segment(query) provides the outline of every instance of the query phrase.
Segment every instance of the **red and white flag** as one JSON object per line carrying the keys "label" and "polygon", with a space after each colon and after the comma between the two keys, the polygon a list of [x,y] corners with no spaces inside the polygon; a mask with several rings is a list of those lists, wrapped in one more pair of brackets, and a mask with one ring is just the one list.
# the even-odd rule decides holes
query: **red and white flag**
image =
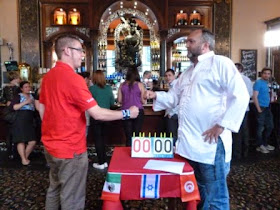
{"label": "red and white flag", "polygon": [[180,175],[181,191],[181,198],[182,202],[187,202],[193,200],[200,200],[200,196],[197,184],[195,177],[193,173],[189,174],[184,174]]}

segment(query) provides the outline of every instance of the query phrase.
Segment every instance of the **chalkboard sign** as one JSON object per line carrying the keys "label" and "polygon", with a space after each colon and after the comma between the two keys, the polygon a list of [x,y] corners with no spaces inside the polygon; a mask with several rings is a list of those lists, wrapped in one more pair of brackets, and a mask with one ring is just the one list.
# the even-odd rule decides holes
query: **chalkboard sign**
{"label": "chalkboard sign", "polygon": [[257,50],[241,50],[241,62],[244,68],[244,69],[243,73],[247,76],[252,80],[256,80],[257,70]]}

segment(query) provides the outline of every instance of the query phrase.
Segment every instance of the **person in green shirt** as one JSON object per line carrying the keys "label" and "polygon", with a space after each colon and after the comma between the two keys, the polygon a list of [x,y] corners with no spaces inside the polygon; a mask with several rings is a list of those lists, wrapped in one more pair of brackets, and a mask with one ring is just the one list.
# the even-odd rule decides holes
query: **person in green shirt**
{"label": "person in green shirt", "polygon": [[[93,97],[97,102],[100,107],[110,109],[111,106],[114,105],[114,98],[113,94],[112,89],[109,85],[106,85],[106,82],[105,77],[103,71],[99,70],[98,70],[93,73],[93,77],[92,79],[93,85],[89,89]],[[98,159],[98,163],[93,163],[93,167],[99,169],[104,169],[108,167],[108,165],[106,161],[105,144],[105,140],[104,138],[106,130],[105,129],[106,125],[105,123],[107,122],[96,120],[90,117],[90,127],[93,131],[94,138],[95,142],[95,146],[97,154]]]}

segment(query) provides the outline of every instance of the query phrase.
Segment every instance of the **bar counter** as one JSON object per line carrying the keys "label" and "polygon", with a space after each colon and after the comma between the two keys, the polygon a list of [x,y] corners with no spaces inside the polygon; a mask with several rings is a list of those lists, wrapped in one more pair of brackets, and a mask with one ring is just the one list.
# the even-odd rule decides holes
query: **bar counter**
{"label": "bar counter", "polygon": [[[142,132],[145,132],[146,136],[150,131],[152,136],[155,132],[160,133],[162,130],[162,122],[164,111],[156,112],[152,111],[152,106],[153,105],[149,104],[144,106],[144,122],[142,128]],[[106,144],[112,146],[121,146],[125,145],[125,135],[123,129],[122,120],[107,122],[106,128],[108,132],[106,132]],[[273,131],[271,135],[271,139],[275,145],[280,146],[280,102],[276,102],[271,104],[271,110],[273,114],[274,122],[274,127]],[[256,134],[256,120],[253,103],[250,103],[250,109],[248,117],[249,136],[251,141],[254,141]],[[6,135],[8,126],[6,122],[2,118],[1,114],[3,109],[6,105],[0,104],[0,142],[6,141]],[[94,137],[91,135],[89,135],[87,140],[88,146],[92,146],[94,143]]]}
{"label": "bar counter", "polygon": [[[152,109],[152,104],[146,104],[148,105],[144,105],[144,120],[142,128],[142,132],[146,132],[145,133],[147,136],[150,131],[153,136],[156,131],[157,133],[161,132],[161,128],[160,124],[162,121],[164,113],[164,111],[156,112],[155,113]],[[125,136],[123,128],[122,120],[119,120],[115,121],[111,121],[106,123],[106,129],[109,131],[105,133],[108,135],[104,138],[106,139],[106,144],[114,146],[121,146],[125,145]],[[89,146],[93,144],[94,144],[94,138],[89,132],[88,140],[87,138],[88,144]]]}
{"label": "bar counter", "polygon": [[[107,129],[106,136],[106,144],[114,146],[118,146],[125,145],[125,135],[123,129],[122,120],[118,120],[116,121],[111,121],[106,123],[106,131]],[[149,105],[144,105],[144,121],[142,129],[142,131],[146,133],[150,132],[154,135],[154,132],[160,132],[160,126],[159,126],[164,114],[164,111],[156,112],[155,113],[152,109],[152,104],[147,104]],[[5,106],[6,105],[0,105],[0,142],[6,140],[7,124],[2,118],[1,115],[2,111]],[[88,146],[92,146],[94,143],[94,137],[90,134],[87,139],[88,145]]]}

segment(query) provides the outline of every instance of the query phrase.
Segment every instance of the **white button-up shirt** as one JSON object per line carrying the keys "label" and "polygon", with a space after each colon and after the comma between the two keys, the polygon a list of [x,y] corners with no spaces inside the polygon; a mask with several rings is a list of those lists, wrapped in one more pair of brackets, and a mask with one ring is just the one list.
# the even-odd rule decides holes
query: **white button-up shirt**
{"label": "white button-up shirt", "polygon": [[[167,115],[170,119],[173,115],[177,114],[178,116],[178,107],[179,109],[178,104],[174,109],[174,107],[167,109],[166,108],[165,115],[166,117]],[[177,81],[177,79],[175,79],[168,85],[170,86],[169,91],[173,91],[174,89],[174,87]]]}
{"label": "white button-up shirt", "polygon": [[173,107],[179,104],[179,110],[178,117],[179,121],[178,138],[176,148],[176,153],[188,159],[201,163],[210,164],[214,164],[217,145],[216,143],[209,144],[209,142],[205,142],[202,133],[211,128],[217,124],[225,128],[220,136],[223,142],[226,154],[225,159],[227,163],[231,160],[232,144],[232,140],[231,131],[238,132],[240,126],[249,102],[249,96],[246,90],[246,86],[240,74],[231,60],[227,57],[216,55],[212,51],[199,56],[197,66],[193,65],[180,76],[172,91],[167,92],[157,92],[157,96],[153,106],[154,111],[162,110]]}
{"label": "white button-up shirt", "polygon": [[[249,78],[245,75],[241,73],[241,75],[243,79],[243,81],[244,81],[248,91],[248,93],[250,97],[251,98],[253,94],[253,84]],[[249,111],[249,106],[248,104],[246,111]]]}

